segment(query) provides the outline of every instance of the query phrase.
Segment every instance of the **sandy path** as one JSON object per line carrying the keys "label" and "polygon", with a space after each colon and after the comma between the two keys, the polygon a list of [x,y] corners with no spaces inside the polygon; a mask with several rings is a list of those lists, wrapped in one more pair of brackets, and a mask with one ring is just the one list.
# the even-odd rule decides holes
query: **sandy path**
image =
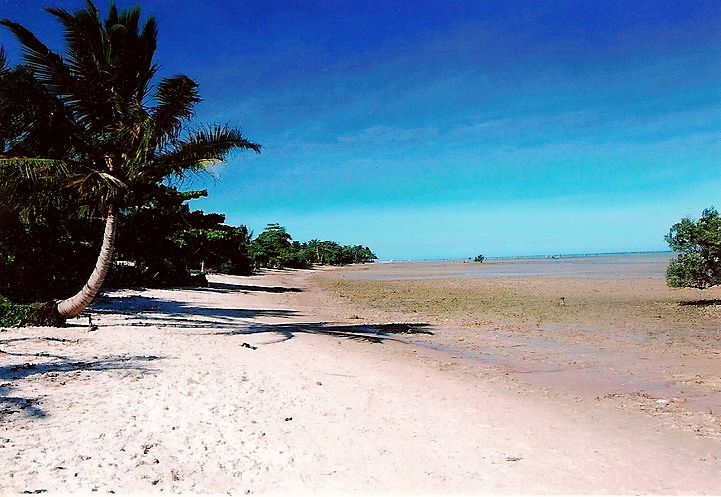
{"label": "sandy path", "polygon": [[84,319],[64,329],[9,329],[0,334],[0,491],[15,493],[43,490],[51,492],[218,492],[251,493],[294,491],[477,493],[721,493],[721,443],[689,432],[650,425],[647,417],[521,389],[511,380],[492,381],[482,374],[483,365],[447,369],[448,357],[389,339],[378,344],[358,337],[363,331],[334,328],[309,292],[286,291],[306,288],[307,272],[298,271],[245,278],[215,277],[215,287],[207,290],[116,292],[114,300],[96,305],[93,320],[101,329],[89,333]]}

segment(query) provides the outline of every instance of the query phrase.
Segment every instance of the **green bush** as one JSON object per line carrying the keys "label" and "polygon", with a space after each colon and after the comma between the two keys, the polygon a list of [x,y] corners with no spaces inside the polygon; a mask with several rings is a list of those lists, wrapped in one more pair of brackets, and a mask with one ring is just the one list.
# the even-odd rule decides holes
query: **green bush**
{"label": "green bush", "polygon": [[0,295],[0,326],[9,327],[14,327],[23,325],[31,321],[34,315],[37,304],[16,304],[11,302],[6,298]]}
{"label": "green bush", "polygon": [[703,289],[721,284],[721,215],[712,207],[704,210],[700,219],[696,220],[685,218],[672,226],[670,231],[665,238],[672,250],[679,252],[676,260],[671,261],[666,272],[667,284],[672,287],[689,287]]}

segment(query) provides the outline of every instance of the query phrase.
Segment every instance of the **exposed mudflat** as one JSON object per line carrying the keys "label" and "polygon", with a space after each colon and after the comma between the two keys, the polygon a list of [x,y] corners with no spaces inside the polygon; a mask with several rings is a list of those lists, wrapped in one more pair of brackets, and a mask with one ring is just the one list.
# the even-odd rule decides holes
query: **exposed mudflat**
{"label": "exposed mudflat", "polygon": [[434,324],[434,335],[421,338],[426,345],[468,361],[480,361],[531,385],[601,403],[652,413],[661,422],[721,439],[721,289],[668,289],[662,274],[669,257],[662,254],[636,254],[628,256],[612,256],[552,259],[490,261],[482,264],[446,261],[379,264],[316,274],[311,278],[339,299],[359,305],[359,317],[383,320],[413,319]]}

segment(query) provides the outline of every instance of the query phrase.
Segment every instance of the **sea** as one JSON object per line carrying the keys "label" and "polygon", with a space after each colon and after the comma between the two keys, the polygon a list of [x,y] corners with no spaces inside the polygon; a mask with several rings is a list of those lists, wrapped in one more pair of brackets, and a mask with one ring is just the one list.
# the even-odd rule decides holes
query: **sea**
{"label": "sea", "polygon": [[366,271],[358,271],[346,276],[353,279],[368,280],[391,280],[465,278],[475,279],[490,278],[522,278],[545,277],[603,279],[664,279],[667,266],[677,255],[672,252],[636,252],[630,253],[567,255],[555,256],[490,258],[481,263],[465,260],[383,261],[376,262]]}

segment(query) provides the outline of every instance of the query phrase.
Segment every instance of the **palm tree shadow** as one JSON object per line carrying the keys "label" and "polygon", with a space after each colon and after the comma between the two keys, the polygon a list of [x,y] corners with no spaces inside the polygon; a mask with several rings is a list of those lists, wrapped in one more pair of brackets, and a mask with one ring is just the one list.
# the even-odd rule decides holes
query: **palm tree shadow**
{"label": "palm tree shadow", "polygon": [[92,361],[74,361],[67,359],[59,362],[29,363],[0,366],[0,420],[9,414],[20,413],[27,418],[42,418],[47,416],[46,412],[37,405],[42,404],[42,399],[35,397],[9,396],[15,386],[13,383],[36,375],[46,375],[56,373],[68,373],[80,371],[93,371],[126,370],[140,372],[150,372],[154,371],[146,366],[148,362],[163,359],[163,357],[148,355],[150,356],[118,356]]}
{"label": "palm tree shadow", "polygon": [[279,334],[281,338],[274,343],[282,342],[294,338],[296,334],[303,333],[331,336],[369,343],[383,343],[388,340],[397,341],[404,341],[397,335],[433,335],[430,323],[396,323],[374,324],[344,325],[323,322],[313,323],[265,324],[254,324],[245,328],[214,333],[216,335],[241,335],[246,336],[264,333]]}
{"label": "palm tree shadow", "polygon": [[245,294],[253,292],[280,293],[285,293],[292,292],[296,293],[304,291],[302,289],[295,287],[269,286],[253,285],[248,285],[232,283],[216,282],[209,282],[208,287],[204,288],[197,288],[198,291],[228,293],[243,293]]}
{"label": "palm tree shadow", "polygon": [[[21,352],[11,352],[3,348],[4,349],[0,349],[0,353],[8,356],[27,357],[46,357],[61,360],[70,360],[67,356],[52,354],[44,352],[29,352],[25,353]],[[15,337],[17,338],[0,339],[0,346],[8,345],[15,342],[34,340],[41,340],[63,342],[72,342],[73,340],[51,337]]]}
{"label": "palm tree shadow", "polygon": [[[262,317],[283,318],[290,318],[296,315],[298,311],[286,309],[246,309],[211,307],[192,302],[171,300],[156,297],[136,296],[101,298],[94,303],[90,310],[91,314],[126,315],[126,322],[114,325],[148,326],[182,328],[213,328],[223,330],[210,334],[223,335],[251,335],[265,333],[280,335],[282,341],[290,339],[299,333],[305,333],[331,336],[372,343],[382,343],[388,340],[401,341],[399,335],[433,334],[430,323],[391,323],[346,325],[324,322],[284,323],[277,324],[249,323],[246,320]],[[241,288],[250,291],[269,291],[273,292],[300,291],[300,289],[281,287],[258,287],[249,285],[219,284],[236,289]],[[113,326],[113,324],[105,324],[102,326]]]}
{"label": "palm tree shadow", "polygon": [[149,326],[193,328],[218,327],[222,328],[235,327],[243,323],[238,319],[252,319],[260,317],[289,318],[295,315],[297,311],[290,309],[248,309],[213,307],[205,306],[192,302],[179,301],[138,295],[136,296],[114,297],[109,298],[103,297],[96,301],[89,310],[90,314],[116,314],[127,315],[126,319],[136,321],[133,326]]}

